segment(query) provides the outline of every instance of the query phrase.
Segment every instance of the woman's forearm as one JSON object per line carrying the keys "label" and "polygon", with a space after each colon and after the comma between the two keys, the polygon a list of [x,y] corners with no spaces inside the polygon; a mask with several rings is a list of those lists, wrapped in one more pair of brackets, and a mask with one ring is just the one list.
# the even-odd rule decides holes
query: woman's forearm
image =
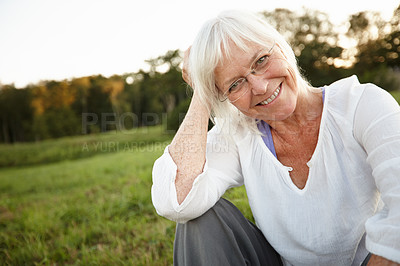
{"label": "woman's forearm", "polygon": [[177,166],[177,170],[175,182],[178,203],[181,204],[184,200],[191,189],[194,179],[202,172],[205,163],[207,135],[209,116],[209,111],[206,107],[200,100],[196,92],[195,91],[187,113],[169,148],[169,153]]}

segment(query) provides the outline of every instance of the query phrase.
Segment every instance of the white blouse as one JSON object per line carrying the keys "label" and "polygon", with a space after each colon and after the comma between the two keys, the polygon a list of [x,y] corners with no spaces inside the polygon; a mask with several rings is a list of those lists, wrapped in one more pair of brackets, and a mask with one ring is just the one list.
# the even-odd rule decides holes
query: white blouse
{"label": "white blouse", "polygon": [[199,216],[212,207],[228,188],[245,185],[250,206],[257,225],[270,243],[283,258],[285,265],[359,265],[369,252],[400,263],[400,108],[397,102],[385,91],[372,84],[360,84],[354,75],[325,87],[325,98],[317,146],[311,159],[307,164],[309,168],[309,176],[305,187],[300,189],[294,185],[289,175],[292,168],[281,164],[266,146],[260,135],[250,133],[243,128],[239,128],[227,136],[215,127],[208,133],[206,161],[203,171],[195,180],[191,190],[183,202],[178,204],[175,186],[176,166],[166,148],[164,154],[154,163],[153,174],[152,199],[158,214],[177,222],[183,223]]}

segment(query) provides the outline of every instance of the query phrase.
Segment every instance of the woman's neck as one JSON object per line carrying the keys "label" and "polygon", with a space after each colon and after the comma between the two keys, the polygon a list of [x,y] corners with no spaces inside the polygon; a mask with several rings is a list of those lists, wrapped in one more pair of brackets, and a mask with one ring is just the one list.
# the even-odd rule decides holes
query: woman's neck
{"label": "woman's neck", "polygon": [[289,117],[284,120],[280,121],[266,121],[277,134],[282,137],[287,136],[293,137],[294,134],[302,134],[314,132],[319,129],[323,106],[322,92],[319,93],[313,92],[307,89],[301,94],[298,97],[295,110]]}

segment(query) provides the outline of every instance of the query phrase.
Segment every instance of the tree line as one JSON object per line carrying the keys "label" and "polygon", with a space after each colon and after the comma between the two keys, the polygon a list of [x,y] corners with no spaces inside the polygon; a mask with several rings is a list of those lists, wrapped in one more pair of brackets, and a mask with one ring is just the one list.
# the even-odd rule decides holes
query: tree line
{"label": "tree line", "polygon": [[[12,84],[0,86],[0,143],[6,143],[32,141],[113,130],[122,130],[165,123],[167,129],[176,130],[190,102],[190,93],[181,76],[182,51],[174,50],[156,58],[148,60],[149,70],[111,76],[107,78],[101,75],[89,76],[60,81],[44,81],[18,89]],[[271,24],[286,37],[294,50],[303,73],[313,86],[322,86],[344,77],[354,74],[358,75],[361,82],[372,82],[389,91],[400,89],[400,6],[394,10],[391,20],[386,21],[376,12],[361,12],[350,16],[347,22],[340,27],[333,25],[326,14],[314,10],[304,9],[300,12],[282,9],[262,13]]]}

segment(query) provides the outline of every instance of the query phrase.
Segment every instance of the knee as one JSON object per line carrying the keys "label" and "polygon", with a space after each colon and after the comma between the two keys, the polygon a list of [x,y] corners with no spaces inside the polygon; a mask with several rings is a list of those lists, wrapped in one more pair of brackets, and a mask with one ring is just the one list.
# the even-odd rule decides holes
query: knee
{"label": "knee", "polygon": [[184,229],[188,230],[188,228],[204,233],[211,231],[215,231],[222,226],[231,223],[234,219],[238,219],[238,217],[245,219],[241,212],[230,202],[228,200],[221,198],[217,202],[214,206],[198,218],[191,220],[184,224],[177,224],[177,230],[181,230]]}
{"label": "knee", "polygon": [[[220,199],[215,206],[199,217],[184,224],[178,224],[176,234],[174,246],[174,264],[179,265],[246,265],[246,262],[252,262],[251,265],[281,265],[279,256],[266,240],[259,229],[248,221],[234,205],[225,199]],[[273,261],[273,263],[268,262]]]}
{"label": "knee", "polygon": [[[228,217],[226,215],[227,210],[226,208],[227,200],[220,199],[213,207],[201,216],[184,224],[177,224],[174,247],[174,265],[244,265],[242,257],[235,258],[241,254],[240,249],[237,245],[232,229],[227,224]],[[235,264],[234,261],[239,262]]]}

